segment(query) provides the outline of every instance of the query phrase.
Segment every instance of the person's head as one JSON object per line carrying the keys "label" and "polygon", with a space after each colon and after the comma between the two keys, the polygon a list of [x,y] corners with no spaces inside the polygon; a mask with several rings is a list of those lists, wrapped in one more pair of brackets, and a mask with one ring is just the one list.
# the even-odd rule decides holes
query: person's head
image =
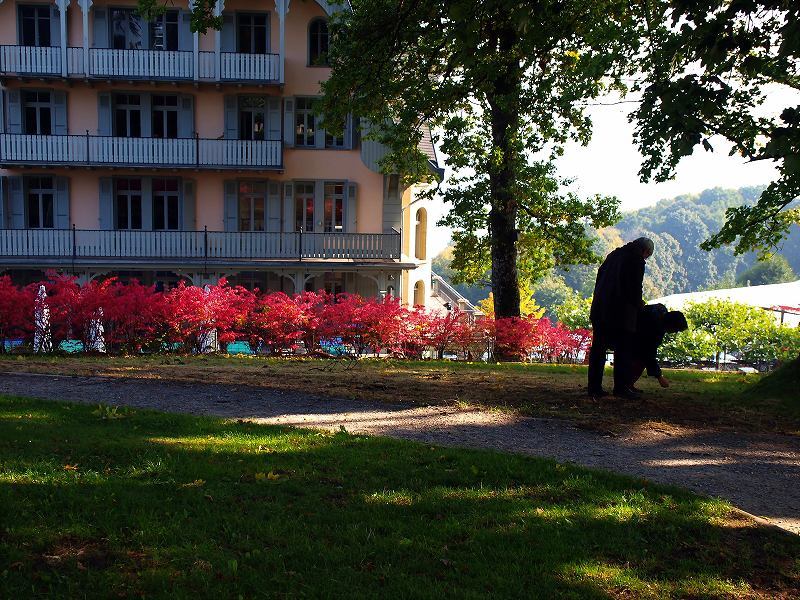
{"label": "person's head", "polygon": [[687,330],[688,328],[688,324],[684,314],[680,311],[669,311],[664,317],[664,327],[666,332],[671,333],[675,333]]}
{"label": "person's head", "polygon": [[645,260],[649,258],[653,254],[654,250],[654,244],[652,240],[648,238],[644,237],[640,237],[633,241],[633,244],[642,252],[642,256]]}

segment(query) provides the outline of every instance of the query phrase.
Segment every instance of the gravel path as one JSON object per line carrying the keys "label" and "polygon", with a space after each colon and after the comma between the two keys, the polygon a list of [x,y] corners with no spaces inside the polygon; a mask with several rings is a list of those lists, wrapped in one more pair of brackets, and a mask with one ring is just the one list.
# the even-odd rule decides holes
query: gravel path
{"label": "gravel path", "polygon": [[264,423],[336,429],[343,425],[351,432],[376,434],[446,445],[494,449],[546,457],[647,478],[656,482],[678,485],[704,494],[726,498],[741,509],[766,518],[784,528],[800,534],[800,440],[788,436],[742,434],[726,431],[648,427],[632,430],[618,437],[575,428],[568,421],[523,417],[499,413],[443,407],[419,407],[310,396],[292,392],[208,384],[202,386],[171,382],[93,377],[77,377],[0,373],[0,393],[91,403],[122,404],[135,407],[254,420]]}

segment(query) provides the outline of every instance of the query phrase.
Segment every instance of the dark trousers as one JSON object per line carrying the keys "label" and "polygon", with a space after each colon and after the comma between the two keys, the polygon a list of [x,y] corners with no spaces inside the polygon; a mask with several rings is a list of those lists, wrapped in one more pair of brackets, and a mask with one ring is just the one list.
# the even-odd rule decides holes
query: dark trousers
{"label": "dark trousers", "polygon": [[614,391],[621,391],[627,389],[631,382],[632,345],[633,334],[622,329],[594,326],[592,345],[589,354],[588,381],[589,394],[601,391],[607,350],[614,349]]}

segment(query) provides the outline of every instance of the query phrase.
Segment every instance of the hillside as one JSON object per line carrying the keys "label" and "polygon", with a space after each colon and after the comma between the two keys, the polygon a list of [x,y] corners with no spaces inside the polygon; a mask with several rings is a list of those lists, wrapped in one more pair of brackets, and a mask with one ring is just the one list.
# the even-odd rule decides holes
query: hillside
{"label": "hillside", "polygon": [[[734,190],[718,188],[708,189],[697,195],[684,195],[661,201],[652,206],[624,214],[623,218],[616,226],[598,231],[596,248],[599,254],[604,255],[624,242],[643,235],[652,238],[656,245],[656,252],[648,262],[645,289],[646,295],[652,298],[670,294],[695,291],[717,287],[736,287],[736,277],[751,267],[757,260],[753,254],[735,256],[732,249],[728,247],[709,252],[700,249],[699,244],[722,226],[726,208],[756,201],[764,187],[747,187]],[[578,266],[554,273],[539,286],[537,297],[542,305],[549,305],[552,289],[570,287],[585,296],[591,295],[597,266]],[[779,252],[788,262],[795,274],[800,275],[800,227],[795,227]],[[450,281],[453,274],[449,267],[449,248],[434,260],[434,270]],[[457,289],[474,302],[487,296],[488,290],[480,286],[457,285]]]}

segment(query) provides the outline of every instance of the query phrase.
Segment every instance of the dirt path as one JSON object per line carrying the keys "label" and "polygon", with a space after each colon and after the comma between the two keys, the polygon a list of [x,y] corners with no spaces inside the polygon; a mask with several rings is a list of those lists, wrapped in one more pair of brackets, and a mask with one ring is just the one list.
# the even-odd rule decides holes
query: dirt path
{"label": "dirt path", "polygon": [[93,377],[75,377],[0,373],[0,393],[91,403],[121,404],[142,408],[256,420],[263,423],[337,429],[342,425],[352,432],[376,434],[446,445],[491,449],[541,456],[642,477],[657,482],[682,486],[704,494],[726,498],[741,509],[766,518],[782,527],[800,534],[800,440],[786,436],[742,434],[736,432],[653,426],[635,428],[618,437],[582,430],[563,420],[527,418],[503,413],[438,407],[416,407],[330,398],[249,387],[207,384],[202,386],[172,382]]}

